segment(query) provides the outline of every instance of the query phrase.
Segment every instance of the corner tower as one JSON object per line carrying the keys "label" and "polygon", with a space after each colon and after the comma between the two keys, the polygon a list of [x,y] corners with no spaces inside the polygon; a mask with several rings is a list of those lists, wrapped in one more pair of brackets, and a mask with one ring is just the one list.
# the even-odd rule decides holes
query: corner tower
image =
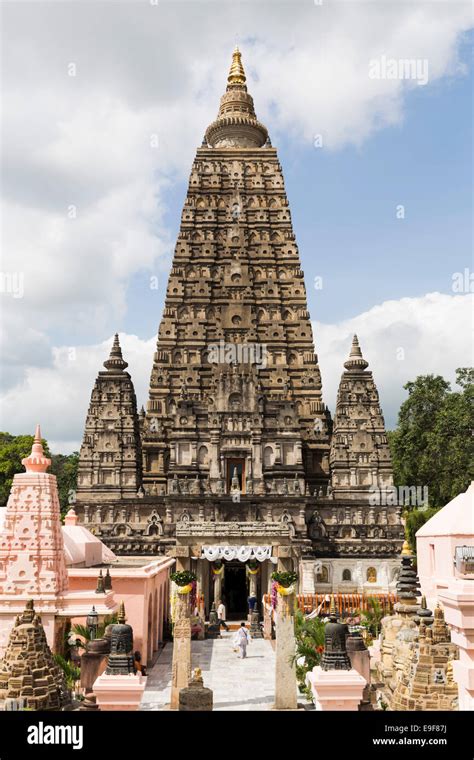
{"label": "corner tower", "polygon": [[389,447],[377,389],[371,371],[366,370],[369,364],[362,355],[357,335],[354,335],[349,357],[344,364],[345,370],[341,378],[338,392],[330,458],[333,491],[336,498],[366,498],[377,489],[386,489],[393,486],[393,473]]}
{"label": "corner tower", "polygon": [[141,447],[136,397],[130,374],[125,371],[128,366],[122,355],[118,334],[116,333],[109,357],[104,363],[105,371],[100,371],[92,392],[79,459],[77,487],[77,502],[85,522],[93,521],[99,524],[103,522],[125,522],[117,516],[108,515],[102,505],[122,499],[135,499],[141,484]]}

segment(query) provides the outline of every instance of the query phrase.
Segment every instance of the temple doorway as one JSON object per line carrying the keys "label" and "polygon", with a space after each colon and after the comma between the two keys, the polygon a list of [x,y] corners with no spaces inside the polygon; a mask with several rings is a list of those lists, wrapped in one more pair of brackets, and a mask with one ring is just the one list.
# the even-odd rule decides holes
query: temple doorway
{"label": "temple doorway", "polygon": [[246,619],[248,612],[248,587],[245,562],[226,562],[223,586],[223,596],[225,601],[227,618],[229,620]]}

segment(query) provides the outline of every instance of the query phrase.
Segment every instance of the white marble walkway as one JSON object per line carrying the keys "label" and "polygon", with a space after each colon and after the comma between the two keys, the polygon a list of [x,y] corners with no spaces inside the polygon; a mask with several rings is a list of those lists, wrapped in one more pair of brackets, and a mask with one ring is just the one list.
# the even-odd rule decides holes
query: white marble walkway
{"label": "white marble walkway", "polygon": [[[247,659],[239,659],[232,646],[234,633],[222,632],[222,639],[198,641],[192,641],[192,668],[201,667],[205,687],[213,689],[214,710],[223,711],[259,711],[272,709],[274,701],[275,661],[275,653],[270,642],[263,639],[255,639],[247,647]],[[146,689],[139,710],[164,710],[169,703],[171,680],[172,644],[166,644],[154,667],[149,672]]]}

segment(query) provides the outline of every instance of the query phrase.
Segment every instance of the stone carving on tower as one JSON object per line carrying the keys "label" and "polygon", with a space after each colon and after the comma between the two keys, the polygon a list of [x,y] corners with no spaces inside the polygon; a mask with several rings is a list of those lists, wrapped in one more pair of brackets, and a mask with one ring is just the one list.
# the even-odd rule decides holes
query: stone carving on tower
{"label": "stone carving on tower", "polygon": [[349,357],[344,364],[345,370],[340,380],[334,423],[330,457],[333,490],[335,498],[356,498],[370,493],[370,489],[386,489],[393,486],[393,478],[390,454],[383,416],[379,404],[379,397],[372,373],[367,370],[368,362],[363,358],[357,336],[354,336]]}
{"label": "stone carving on tower", "polygon": [[18,710],[23,701],[23,707],[32,710],[58,711],[71,706],[71,695],[67,688],[63,671],[56,663],[47,642],[40,616],[35,611],[33,601],[29,600],[21,615],[17,616],[3,657],[0,661],[0,700],[7,702],[16,701]]}
{"label": "stone carving on tower", "polygon": [[[331,448],[332,420],[323,400],[320,373],[307,303],[304,279],[279,160],[265,126],[258,121],[239,53],[236,49],[216,120],[209,125],[192,167],[160,323],[150,379],[148,403],[137,416],[131,380],[117,354],[112,365],[99,375],[91,403],[81,455],[76,512],[118,554],[165,553],[181,542],[212,543],[291,544],[296,561],[329,558],[322,576],[336,582],[330,567],[334,557],[347,556],[358,588],[373,581],[378,568],[354,562],[361,557],[395,558],[400,546],[400,509],[372,508],[368,499],[370,483],[391,483],[391,465],[376,388],[359,351],[346,364],[337,408],[338,443]],[[386,587],[393,581],[387,561],[380,569],[378,587]],[[126,383],[133,401],[126,412],[120,391]],[[303,573],[308,591],[315,591],[311,571]],[[123,457],[125,414],[127,418],[128,455]],[[108,437],[108,420],[115,426]],[[331,460],[335,476],[331,484]],[[138,465],[141,446],[142,468]]]}
{"label": "stone carving on tower", "polygon": [[118,336],[116,333],[109,358],[104,362],[105,371],[99,371],[91,397],[79,459],[77,490],[77,501],[86,511],[87,519],[98,523],[109,518],[106,509],[101,508],[100,504],[123,498],[132,498],[136,496],[141,484],[141,447],[136,398],[132,381],[129,373],[125,371],[128,365],[123,358]]}
{"label": "stone carving on tower", "polygon": [[286,481],[298,494],[327,484],[329,473],[329,415],[322,400],[320,375],[307,306],[305,287],[281,170],[276,151],[269,143],[267,130],[256,118],[239,51],[235,53],[217,119],[206,130],[204,146],[198,149],[191,173],[153,364],[143,438],[145,488],[173,490],[175,475],[186,493],[186,480],[196,479],[196,492],[202,492],[207,483],[212,493],[228,493],[236,467],[241,494],[284,493]]}

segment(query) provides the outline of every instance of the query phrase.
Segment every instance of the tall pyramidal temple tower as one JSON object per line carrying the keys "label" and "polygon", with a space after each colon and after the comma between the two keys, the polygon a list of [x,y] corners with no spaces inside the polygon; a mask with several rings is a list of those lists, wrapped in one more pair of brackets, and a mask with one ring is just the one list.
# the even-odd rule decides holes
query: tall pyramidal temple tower
{"label": "tall pyramidal temple tower", "polygon": [[[360,489],[344,490],[343,468],[352,466],[353,455],[331,446],[332,421],[322,397],[322,385],[306,298],[305,285],[277,151],[272,147],[266,127],[258,121],[239,52],[236,48],[216,121],[210,124],[193,163],[154,356],[147,408],[137,418],[131,401],[126,432],[118,384],[128,375],[117,365],[100,374],[92,397],[81,456],[77,511],[116,553],[143,555],[170,552],[195,569],[208,607],[214,596],[211,561],[225,559],[223,586],[230,614],[244,612],[247,595],[245,561],[259,560],[258,593],[266,591],[274,563],[281,557],[300,571],[300,590],[359,589],[367,583],[386,590],[393,581],[388,572],[397,562],[401,536],[399,509],[380,507],[370,512],[368,480]],[[376,425],[375,435],[385,436],[382,417],[372,412],[379,402],[366,397],[369,423]],[[353,378],[377,396],[370,372]],[[340,534],[340,508],[353,529],[352,535]],[[380,484],[390,477],[390,457],[380,467]],[[382,526],[368,543],[369,519]],[[344,438],[344,411],[338,403],[337,420]],[[331,483],[331,455],[337,475]],[[115,433],[106,434],[109,417]],[[136,466],[141,448],[142,471]],[[382,461],[382,448],[373,441]]]}
{"label": "tall pyramidal temple tower", "polygon": [[136,397],[130,374],[124,370],[129,366],[123,358],[117,333],[109,357],[104,363],[105,371],[99,372],[92,394],[86,422],[78,472],[77,495],[78,500],[88,502],[92,493],[95,503],[116,502],[119,498],[135,497],[141,484],[141,446]]}
{"label": "tall pyramidal temple tower", "polygon": [[364,494],[368,487],[385,488],[393,486],[393,476],[389,448],[377,390],[373,380],[372,372],[367,370],[368,362],[363,358],[357,336],[354,335],[350,356],[344,364],[345,370],[341,378],[338,394],[333,430],[330,458],[332,477],[332,485],[337,496],[356,498],[360,493]]}

